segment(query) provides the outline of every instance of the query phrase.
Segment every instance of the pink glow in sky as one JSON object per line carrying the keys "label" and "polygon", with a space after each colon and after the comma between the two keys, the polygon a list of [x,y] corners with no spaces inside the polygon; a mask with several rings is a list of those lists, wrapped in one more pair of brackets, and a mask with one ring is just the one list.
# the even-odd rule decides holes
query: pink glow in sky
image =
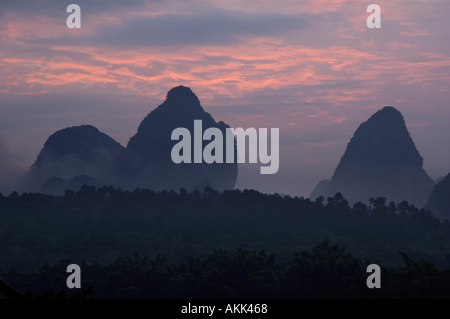
{"label": "pink glow in sky", "polygon": [[381,29],[368,29],[366,7],[373,2],[335,0],[305,1],[236,0],[232,1],[193,0],[189,1],[74,1],[81,6],[82,29],[68,29],[66,8],[72,1],[0,1],[0,135],[3,141],[0,145],[0,174],[31,165],[48,137],[57,130],[70,126],[92,124],[125,146],[145,115],[162,103],[171,87],[181,85],[188,86],[197,94],[203,106],[217,121],[222,120],[232,127],[280,127],[280,171],[272,176],[259,176],[259,165],[240,165],[237,188],[254,188],[262,191],[307,196],[321,179],[330,178],[356,128],[384,105],[390,105],[402,112],[412,137],[424,160],[424,168],[433,179],[450,173],[450,29],[448,25],[450,2],[446,0],[375,1],[381,8]]}

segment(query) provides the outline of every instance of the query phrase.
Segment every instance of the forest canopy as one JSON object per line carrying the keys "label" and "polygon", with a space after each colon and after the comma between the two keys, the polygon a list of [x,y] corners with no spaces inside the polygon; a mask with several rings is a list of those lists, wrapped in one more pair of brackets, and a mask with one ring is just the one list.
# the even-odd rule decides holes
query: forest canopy
{"label": "forest canopy", "polygon": [[67,190],[64,196],[55,196],[32,193],[0,195],[0,270],[15,266],[22,270],[36,269],[45,263],[56,264],[63,257],[79,264],[82,260],[106,264],[122,257],[131,255],[135,252],[147,256],[167,255],[167,262],[180,262],[188,255],[205,258],[215,249],[220,247],[230,250],[239,248],[276,253],[278,263],[291,260],[294,253],[312,248],[327,238],[362,260],[381,261],[387,266],[401,266],[404,262],[397,252],[402,251],[414,259],[424,258],[442,268],[450,268],[450,232],[448,220],[442,222],[435,218],[430,211],[421,210],[405,202],[387,204],[384,198],[370,199],[370,205],[357,203],[351,207],[339,193],[325,200],[321,197],[314,201],[305,198],[265,194],[252,190],[235,190],[219,193],[207,187],[203,193],[196,191],[189,193],[185,190],[157,192],[145,189],[137,189],[133,192],[107,187],[83,186],[78,192]]}

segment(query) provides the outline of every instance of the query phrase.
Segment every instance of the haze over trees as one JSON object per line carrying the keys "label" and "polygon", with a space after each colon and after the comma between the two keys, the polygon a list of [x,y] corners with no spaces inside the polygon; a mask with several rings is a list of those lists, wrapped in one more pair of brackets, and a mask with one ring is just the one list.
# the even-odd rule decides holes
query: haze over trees
{"label": "haze over trees", "polygon": [[54,187],[58,189],[58,193],[63,193],[67,185],[62,182],[59,189],[55,178],[60,179],[60,182],[73,179],[74,177],[84,175],[99,181],[104,185],[116,184],[111,174],[115,165],[115,159],[124,149],[120,144],[91,125],[82,125],[61,130],[51,135],[48,139],[29,172],[22,178],[17,183],[18,190],[28,192],[47,191],[53,191]]}
{"label": "haze over trees", "polygon": [[[125,148],[91,125],[66,128],[51,135],[29,172],[15,185],[20,192],[0,196],[0,276],[18,289],[39,294],[45,288],[64,289],[65,277],[60,272],[69,261],[82,264],[85,284],[94,287],[98,297],[107,298],[193,298],[265,298],[284,298],[385,297],[394,298],[450,296],[450,272],[442,268],[450,268],[450,227],[449,222],[450,174],[435,186],[423,168],[423,161],[408,132],[402,114],[392,107],[386,107],[376,113],[357,129],[331,179],[320,182],[309,198],[263,194],[254,190],[234,190],[238,171],[237,162],[226,164],[174,164],[171,158],[172,147],[179,142],[171,139],[172,130],[179,127],[187,128],[193,136],[194,120],[202,120],[203,130],[212,127],[225,131],[229,126],[222,122],[217,123],[201,106],[199,100],[189,88],[179,86],[169,91],[166,101],[147,115]],[[382,261],[387,287],[383,292],[368,292],[365,282],[367,264]],[[48,290],[42,297],[52,297]]]}
{"label": "haze over trees", "polygon": [[[225,135],[225,130],[230,127],[222,122],[217,123],[210,114],[204,111],[196,95],[187,87],[179,86],[168,91],[166,101],[156,108],[144,119],[125,148],[111,138],[91,125],[85,125],[63,129],[50,136],[29,172],[13,185],[13,189],[22,192],[37,192],[58,195],[62,195],[66,189],[77,190],[84,184],[98,186],[111,186],[132,190],[138,187],[156,190],[178,190],[183,187],[189,191],[197,189],[202,190],[207,186],[219,191],[234,189],[238,173],[237,160],[232,163],[226,163],[226,147],[224,142],[223,153],[224,163],[194,163],[193,154],[191,163],[173,163],[171,156],[173,146],[179,142],[172,139],[172,131],[177,128],[186,128],[194,136],[194,120],[202,120],[203,131],[209,128],[218,128]],[[406,201],[420,208],[427,203],[434,187],[434,183],[423,168],[423,161],[410,136],[401,113],[393,107],[384,107],[359,126],[349,143],[331,179],[320,182],[309,197],[314,200],[320,196],[330,197],[339,192],[352,204],[360,201],[367,204],[369,198],[385,197],[387,201],[401,202]],[[443,205],[434,204],[433,209],[440,209],[439,217],[450,213]],[[237,148],[235,143],[234,153],[237,158]],[[210,142],[202,140],[203,147]]]}
{"label": "haze over trees", "polygon": [[[50,136],[28,173],[12,186],[13,190],[24,192],[40,192],[57,195],[63,194],[66,189],[77,190],[83,183],[90,185],[107,186],[111,185],[132,190],[141,187],[157,190],[178,190],[183,187],[188,190],[201,189],[208,186],[216,190],[234,189],[237,177],[237,160],[232,163],[226,163],[226,148],[224,142],[223,151],[224,163],[188,163],[174,164],[171,158],[172,147],[178,142],[171,139],[172,130],[180,127],[187,128],[194,136],[194,120],[202,120],[203,131],[212,127],[220,129],[224,135],[228,125],[222,122],[217,123],[210,114],[204,111],[197,96],[187,87],[179,86],[168,91],[167,100],[151,112],[141,123],[136,133],[130,140],[126,148],[91,125],[85,125],[67,128],[59,131]],[[236,159],[237,153],[236,146],[234,152]],[[203,141],[203,147],[209,142]]]}

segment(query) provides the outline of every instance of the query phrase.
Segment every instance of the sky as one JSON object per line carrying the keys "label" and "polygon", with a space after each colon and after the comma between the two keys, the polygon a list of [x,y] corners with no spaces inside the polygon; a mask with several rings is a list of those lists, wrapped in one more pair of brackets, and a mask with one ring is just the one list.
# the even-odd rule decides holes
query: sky
{"label": "sky", "polygon": [[[307,197],[320,180],[330,179],[350,139],[359,125],[384,106],[393,106],[402,113],[412,138],[424,161],[425,169],[433,180],[450,173],[450,29],[448,25],[450,0],[410,0],[365,2],[358,0],[276,0],[232,0],[228,1],[194,0],[175,1],[61,0],[0,0],[0,179],[0,183],[11,180],[31,166],[49,136],[60,129],[85,124],[93,125],[125,146],[145,116],[163,102],[168,91],[179,84],[189,87],[199,98],[204,109],[218,121],[223,121],[233,127],[280,128],[280,170],[274,175],[259,175],[260,164],[240,164],[236,188],[251,188],[266,192]],[[81,28],[68,29],[66,22],[69,15],[65,10],[73,2],[81,7]],[[365,10],[373,2],[381,7],[381,28],[367,28],[366,21],[369,15]]]}

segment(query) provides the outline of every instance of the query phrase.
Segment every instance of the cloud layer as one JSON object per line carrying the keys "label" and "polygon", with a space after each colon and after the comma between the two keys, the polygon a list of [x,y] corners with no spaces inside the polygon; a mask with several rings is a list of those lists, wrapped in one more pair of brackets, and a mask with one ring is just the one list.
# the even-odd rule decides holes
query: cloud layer
{"label": "cloud layer", "polygon": [[[30,1],[19,2],[0,1],[0,73],[0,131],[11,144],[25,143],[32,154],[37,154],[45,138],[63,126],[92,124],[125,144],[142,118],[162,101],[169,89],[180,84],[191,87],[207,110],[218,120],[223,120],[235,127],[279,127],[285,152],[280,164],[280,172],[284,161],[287,173],[282,177],[274,177],[272,190],[306,195],[320,179],[330,176],[353,132],[359,124],[384,105],[392,105],[403,113],[430,175],[436,177],[447,174],[450,169],[450,151],[443,147],[450,138],[450,134],[442,131],[449,124],[450,45],[447,18],[450,14],[450,3],[446,1],[378,1],[382,11],[382,29],[367,29],[367,4],[355,1],[268,1],[238,0],[222,2],[201,0],[181,1],[78,1],[82,11],[82,29],[68,29],[65,24],[68,15],[65,11],[69,1]],[[241,181],[242,188],[262,185],[255,176]],[[296,188],[288,178],[293,175],[303,185]]]}

